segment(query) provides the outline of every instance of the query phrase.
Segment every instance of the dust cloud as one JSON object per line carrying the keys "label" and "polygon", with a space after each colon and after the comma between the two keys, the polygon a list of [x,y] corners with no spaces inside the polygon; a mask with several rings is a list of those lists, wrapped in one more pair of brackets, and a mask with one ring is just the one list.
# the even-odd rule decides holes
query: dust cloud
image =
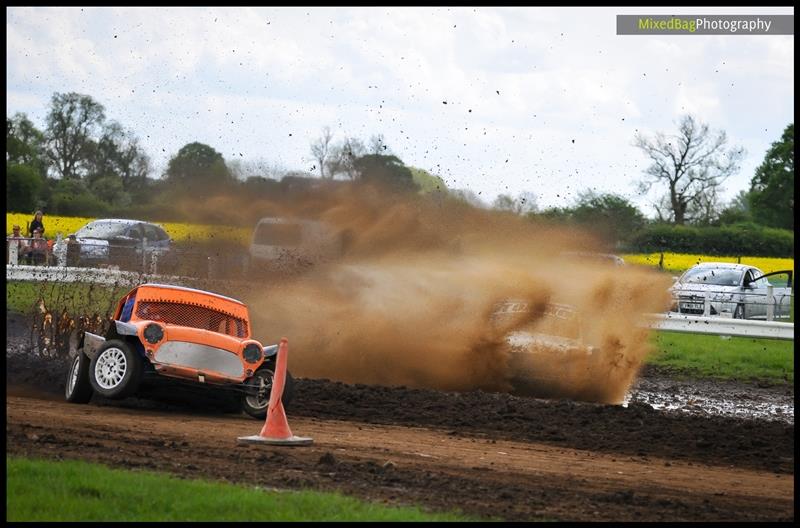
{"label": "dust cloud", "polygon": [[[286,206],[273,203],[249,204],[264,216],[293,216],[321,220],[347,236],[348,244],[343,256],[292,275],[259,275],[240,296],[249,306],[256,338],[270,344],[285,336],[290,342],[289,368],[295,376],[332,379],[347,382],[458,390],[478,389],[508,391],[524,385],[527,393],[613,403],[620,403],[649,350],[648,331],[637,326],[643,313],[665,311],[669,281],[653,270],[604,265],[568,252],[603,252],[602,243],[583,232],[530,221],[510,214],[478,209],[442,195],[424,197],[389,194],[373,187],[348,185],[298,198]],[[566,305],[568,328],[560,328],[552,306]],[[519,309],[505,311],[511,299]],[[524,336],[523,345],[508,336]],[[563,339],[554,345],[552,335]]]}

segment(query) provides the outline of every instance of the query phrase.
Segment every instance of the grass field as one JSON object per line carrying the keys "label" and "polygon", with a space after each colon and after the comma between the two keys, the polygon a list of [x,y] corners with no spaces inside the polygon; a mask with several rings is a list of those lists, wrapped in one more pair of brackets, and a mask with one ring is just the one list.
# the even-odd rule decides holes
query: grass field
{"label": "grass field", "polygon": [[668,368],[672,370],[696,376],[729,379],[750,380],[755,379],[776,383],[794,383],[794,341],[785,341],[732,337],[728,339],[713,335],[684,334],[671,332],[655,332],[653,338],[657,350],[647,359],[647,363]]}
{"label": "grass field", "polygon": [[470,519],[459,514],[434,514],[410,507],[390,507],[369,503],[332,493],[265,490],[238,485],[200,480],[183,480],[164,474],[113,469],[80,461],[46,461],[7,456],[7,521],[303,521],[464,521]]}

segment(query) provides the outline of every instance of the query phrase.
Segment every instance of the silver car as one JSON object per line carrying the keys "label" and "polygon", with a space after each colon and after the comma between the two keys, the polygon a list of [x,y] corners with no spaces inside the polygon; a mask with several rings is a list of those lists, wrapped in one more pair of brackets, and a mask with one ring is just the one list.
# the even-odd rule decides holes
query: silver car
{"label": "silver car", "polygon": [[709,297],[709,315],[720,315],[740,319],[763,319],[767,318],[768,298],[768,286],[772,286],[772,307],[775,318],[788,317],[790,312],[792,289],[792,270],[786,270],[765,274],[758,268],[741,264],[723,263],[702,263],[691,268],[678,277],[670,290],[673,296],[672,311],[687,314],[700,315],[704,314],[706,297]]}

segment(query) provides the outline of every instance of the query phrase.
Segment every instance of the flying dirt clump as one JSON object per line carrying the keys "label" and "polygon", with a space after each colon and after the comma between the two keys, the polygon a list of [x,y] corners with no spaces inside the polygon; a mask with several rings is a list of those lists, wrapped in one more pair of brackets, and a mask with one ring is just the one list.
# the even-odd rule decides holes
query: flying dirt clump
{"label": "flying dirt clump", "polygon": [[[648,351],[648,332],[637,325],[643,313],[663,311],[668,306],[667,281],[656,272],[631,268],[613,269],[564,254],[577,251],[601,251],[601,244],[584,232],[529,221],[517,216],[478,209],[445,197],[420,197],[385,193],[373,187],[347,186],[293,204],[293,215],[317,218],[350,235],[348,250],[340,260],[321,265],[299,276],[254,280],[243,298],[249,304],[258,338],[271,343],[286,335],[291,343],[290,367],[295,375],[353,382],[458,390],[511,390],[515,372],[509,372],[509,335],[518,332],[547,333],[548,309],[553,303],[570,305],[585,326],[579,337],[602,352],[593,359],[591,368],[570,368],[558,354],[544,354],[548,377],[555,381],[557,395],[597,401],[621,401]],[[499,319],[492,316],[498,305],[510,299],[520,300],[529,308]],[[276,206],[264,204],[264,210],[275,215]]]}

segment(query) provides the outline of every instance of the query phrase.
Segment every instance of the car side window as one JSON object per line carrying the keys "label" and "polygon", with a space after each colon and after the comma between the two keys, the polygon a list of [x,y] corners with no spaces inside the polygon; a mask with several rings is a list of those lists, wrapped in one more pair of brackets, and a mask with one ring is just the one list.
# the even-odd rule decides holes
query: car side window
{"label": "car side window", "polygon": [[144,235],[149,242],[156,242],[162,240],[160,236],[159,230],[153,225],[144,224]]}
{"label": "car side window", "polygon": [[140,240],[141,240],[143,236],[143,232],[141,224],[137,224],[133,226],[128,230],[128,236],[135,239]]}
{"label": "car side window", "polygon": [[165,241],[169,239],[169,235],[161,228],[157,226],[153,226],[157,234],[159,242],[160,241]]}

